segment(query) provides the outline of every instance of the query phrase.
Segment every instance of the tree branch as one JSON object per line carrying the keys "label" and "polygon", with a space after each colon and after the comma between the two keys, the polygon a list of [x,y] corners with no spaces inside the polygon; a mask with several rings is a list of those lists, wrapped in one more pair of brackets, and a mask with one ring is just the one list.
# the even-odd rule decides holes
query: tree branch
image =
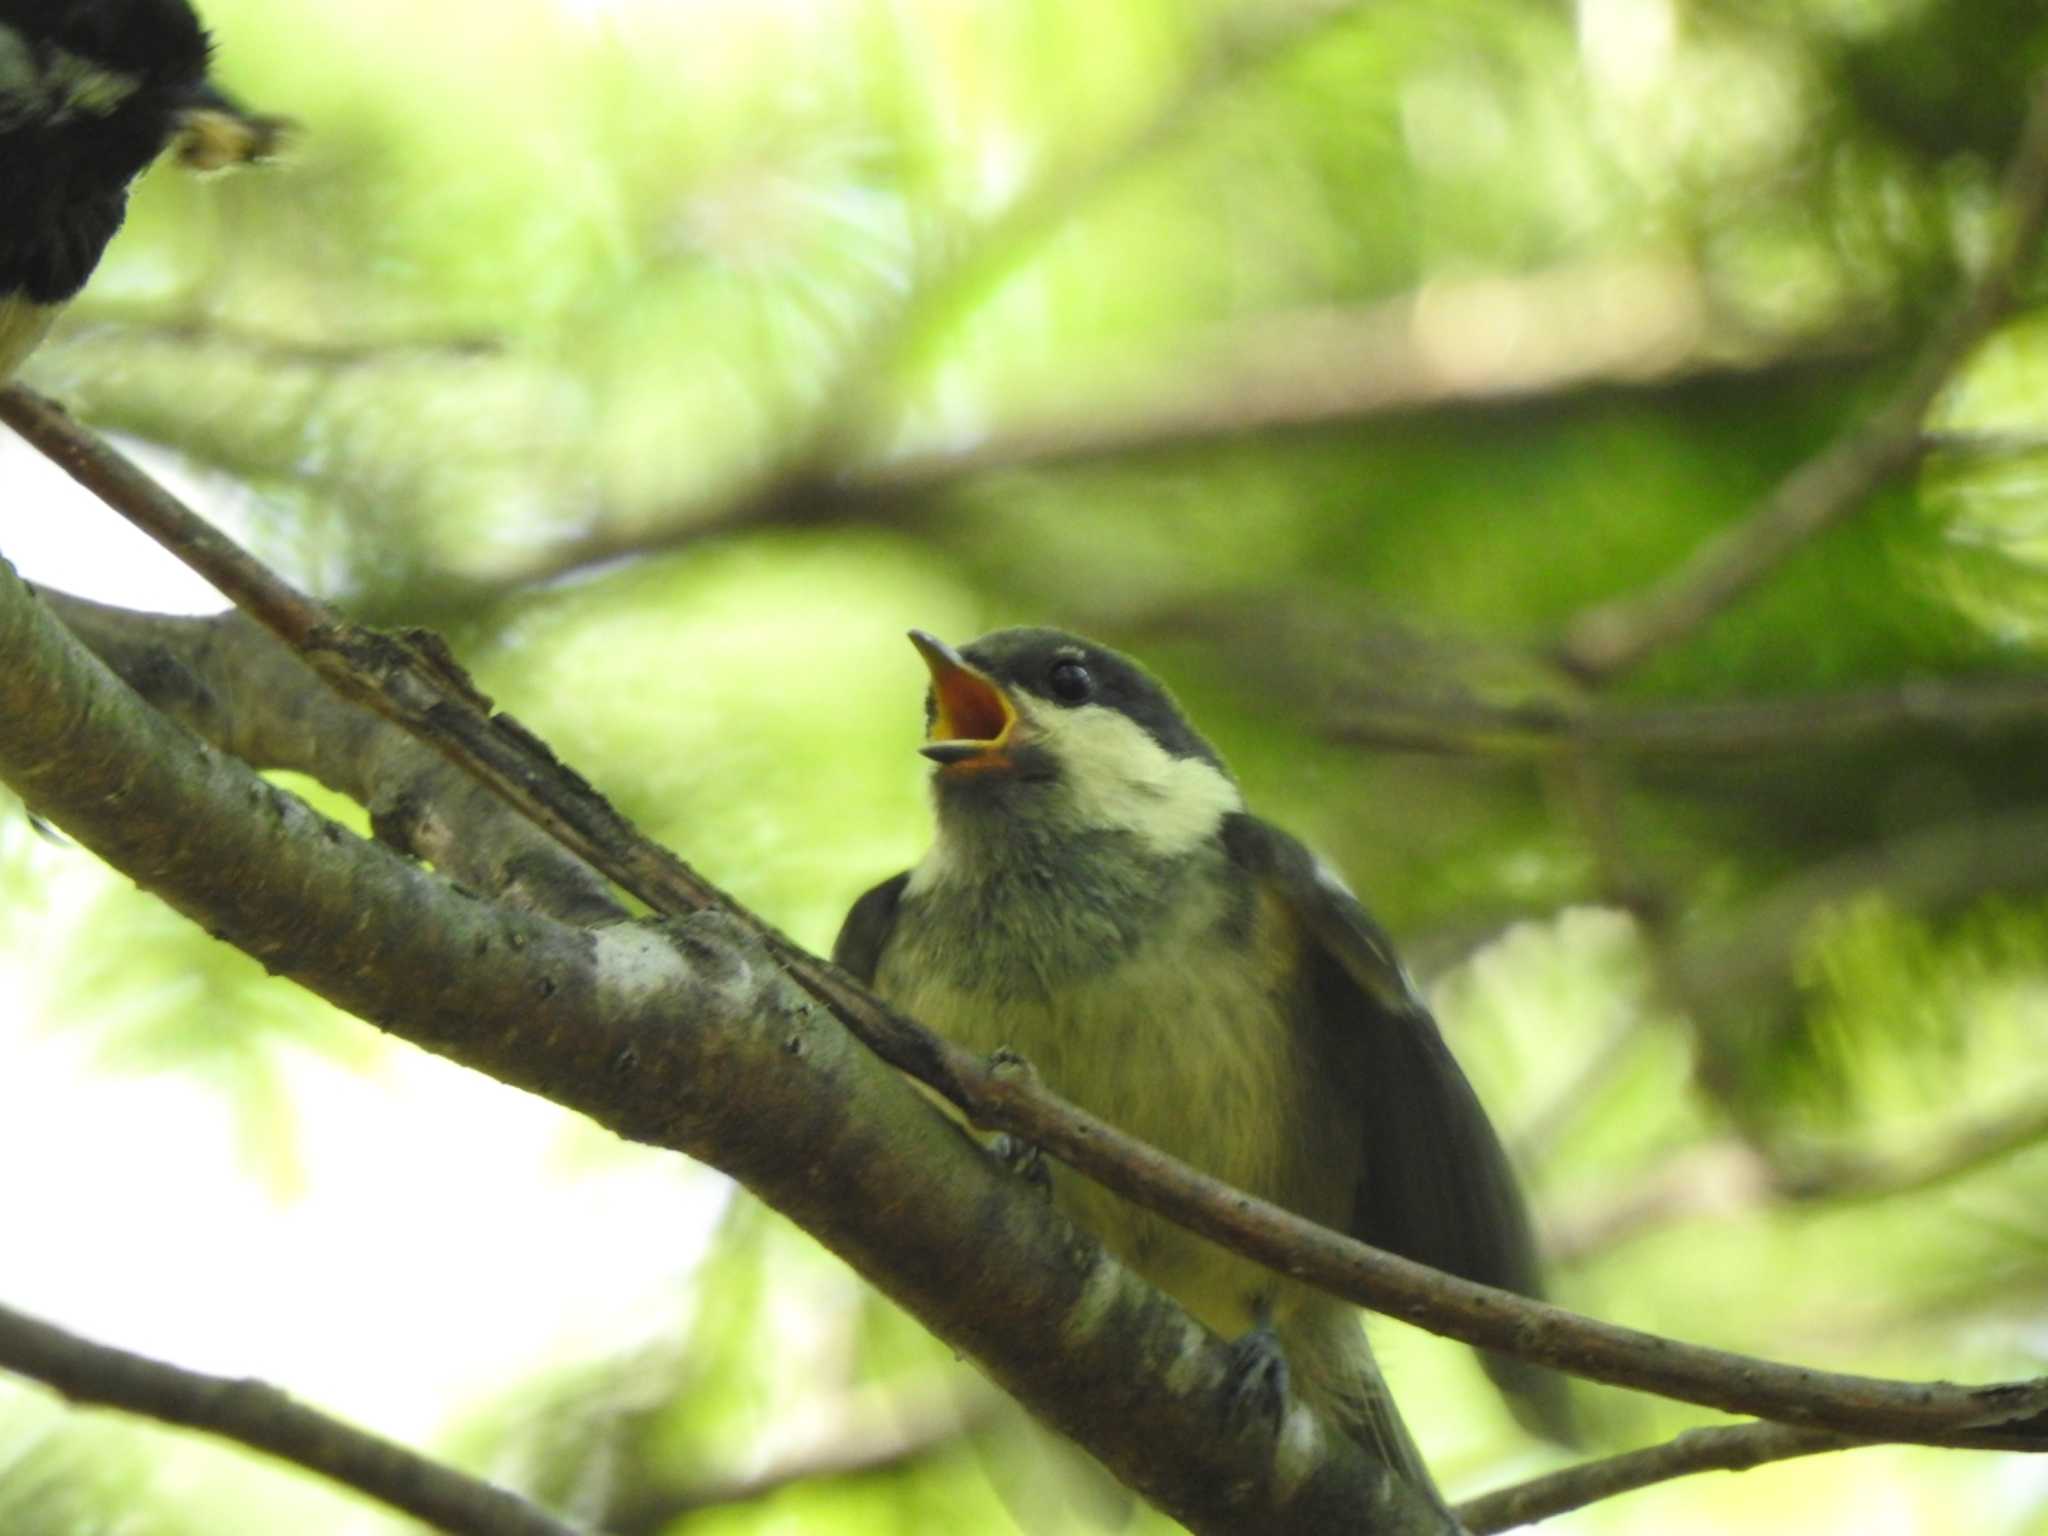
{"label": "tree branch", "polygon": [[1918,1193],[1967,1177],[2048,1141],[2048,1104],[2034,1104],[1953,1126],[1910,1152],[1882,1158],[1792,1146],[1765,1148],[1734,1136],[1705,1141],[1679,1151],[1599,1201],[1551,1223],[1546,1249],[1557,1263],[1575,1263],[1654,1228],[1691,1218],[1729,1216],[1774,1202],[1871,1201]]}
{"label": "tree branch", "polygon": [[759,936],[735,915],[704,911],[685,921],[577,928],[480,900],[324,820],[150,708],[102,667],[0,562],[0,775],[34,809],[212,932],[340,1007],[440,1054],[589,1116],[621,1135],[688,1153],[737,1178],[841,1256],[1050,1423],[1094,1452],[1117,1476],[1198,1532],[1325,1532],[1372,1516],[1389,1536],[1442,1536],[1442,1519],[1418,1491],[1302,1406],[1230,1433],[1232,1353],[1008,1174],[791,985]]}
{"label": "tree branch", "polygon": [[1439,279],[1375,303],[1317,305],[1258,315],[1217,326],[1150,371],[1138,399],[1123,408],[1072,409],[1008,422],[972,446],[911,453],[879,465],[847,469],[843,477],[864,488],[897,493],[1009,468],[1046,466],[1460,406],[1478,408],[1608,386],[1658,387],[1696,376],[1755,373],[1790,361],[1868,352],[1878,338],[1842,335],[1768,340],[1715,333],[1698,268],[1682,258],[1656,252],[1484,277]]}
{"label": "tree branch", "polygon": [[[1984,1429],[2048,1410],[2048,1382],[1960,1388],[1814,1371],[1663,1339],[1451,1277],[1344,1237],[1207,1177],[1058,1098],[1024,1074],[1003,1072],[906,1018],[840,971],[800,948],[638,831],[510,717],[495,715],[432,636],[400,642],[356,629],[274,576],[210,528],[166,493],[131,468],[113,478],[143,501],[118,509],[146,524],[166,519],[187,551],[229,551],[201,571],[218,585],[251,582],[254,609],[277,619],[320,670],[485,781],[577,854],[660,912],[714,912],[729,919],[878,1056],[952,1100],[978,1126],[1011,1131],[1116,1192],[1276,1269],[1364,1305],[1480,1347],[1712,1407],[1879,1437],[2027,1449],[2048,1448],[2048,1426],[2021,1425],[2000,1436]],[[113,452],[63,415],[18,391],[0,397],[8,412],[60,430],[68,459],[91,466]]]}
{"label": "tree branch", "polygon": [[0,1306],[0,1367],[41,1382],[76,1404],[120,1409],[219,1436],[315,1473],[457,1536],[579,1536],[580,1529],[516,1495],[297,1402],[265,1382],[203,1374],[92,1341],[5,1306]]}
{"label": "tree branch", "polygon": [[[1651,389],[1709,375],[1739,374],[1868,354],[1879,338],[1835,334],[1777,346],[1690,333],[1700,323],[1679,291],[1657,305],[1614,306],[1603,283],[1681,290],[1698,279],[1690,270],[1644,262],[1600,264],[1462,282],[1444,281],[1369,305],[1320,307],[1258,316],[1218,327],[1132,385],[1130,400],[1097,399],[1081,408],[996,423],[988,435],[963,445],[916,449],[875,461],[844,442],[816,445],[753,494],[672,514],[653,526],[605,526],[553,543],[470,590],[464,600],[474,603],[741,530],[850,521],[896,527],[932,516],[934,494],[977,476],[1023,469],[1042,469],[1453,407],[1486,408],[1607,386]],[[1504,309],[1517,313],[1513,356],[1474,355],[1467,332],[1489,315],[1498,322]]]}
{"label": "tree branch", "polygon": [[1795,946],[1816,915],[1862,893],[1882,888],[1890,902],[1904,909],[1941,909],[1988,891],[2041,886],[2048,878],[2048,808],[2024,805],[2014,810],[1971,815],[1861,847],[1788,877],[1722,920],[1698,922],[1683,955],[1686,970],[1708,980],[1724,996],[1787,973]]}
{"label": "tree branch", "polygon": [[459,334],[406,333],[367,337],[352,326],[347,338],[294,336],[242,328],[203,308],[166,313],[160,306],[94,299],[67,310],[65,320],[48,344],[59,349],[89,336],[92,342],[126,350],[153,347],[229,354],[268,374],[295,369],[338,371],[385,367],[424,359],[466,362],[503,355],[509,349],[503,337],[489,333]]}
{"label": "tree branch", "polygon": [[1872,1200],[1922,1192],[1969,1175],[2048,1141],[2048,1103],[2038,1103],[1953,1127],[1915,1151],[1889,1158],[1815,1153],[1781,1153],[1775,1163],[1775,1187],[1786,1200]]}
{"label": "tree branch", "polygon": [[238,610],[200,618],[137,613],[46,590],[40,596],[74,633],[145,699],[207,741],[254,767],[305,773],[367,808],[380,841],[432,864],[478,894],[582,925],[625,917],[602,877],[453,763],[371,711],[345,701],[289,650]]}
{"label": "tree branch", "polygon": [[1482,1536],[1541,1521],[1619,1494],[1707,1471],[1744,1471],[1772,1462],[1877,1443],[1819,1430],[1767,1423],[1692,1429],[1663,1444],[1581,1464],[1465,1502],[1455,1510],[1469,1536]]}
{"label": "tree branch", "polygon": [[1585,748],[1637,757],[1748,760],[1763,752],[1797,753],[1920,729],[1973,737],[2048,725],[2048,679],[2032,675],[1926,680],[1813,694],[1635,708],[1541,702],[1502,706],[1471,700],[1378,694],[1343,700],[1322,729],[1330,739],[1347,744],[1463,756],[1548,758]]}
{"label": "tree branch", "polygon": [[1543,658],[1515,647],[1385,620],[1362,620],[1323,604],[1269,593],[1166,604],[1113,624],[1124,633],[1195,641],[1230,652],[1243,689],[1262,701],[1290,700],[1325,738],[1347,746],[1541,764],[1578,755],[1667,761],[1750,764],[1760,754],[1848,748],[1913,732],[1989,739],[2030,729],[2048,730],[2048,677],[2036,672],[1990,670],[1812,692],[1643,704],[1575,688]]}
{"label": "tree branch", "polygon": [[1567,625],[1559,649],[1562,664],[1588,681],[1607,682],[1697,629],[1773,572],[1787,557],[1859,507],[1877,488],[1916,465],[1930,446],[1922,431],[1927,412],[1971,353],[2012,308],[2023,268],[2034,255],[2048,216],[2048,78],[2037,86],[2004,185],[2000,238],[1987,263],[1948,320],[1940,327],[1891,400],[1864,426],[1831,443],[1788,475],[1744,520],[1704,544],[1678,568],[1639,594],[1605,602],[1583,612]]}

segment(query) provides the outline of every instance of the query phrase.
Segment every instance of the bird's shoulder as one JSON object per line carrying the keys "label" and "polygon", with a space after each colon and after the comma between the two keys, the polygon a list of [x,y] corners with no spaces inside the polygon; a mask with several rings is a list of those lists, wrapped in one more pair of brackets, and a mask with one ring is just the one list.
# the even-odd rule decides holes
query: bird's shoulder
{"label": "bird's shoulder", "polygon": [[1311,946],[1341,968],[1366,1001],[1379,1010],[1401,1016],[1428,1015],[1387,934],[1330,867],[1288,832],[1247,811],[1225,815],[1217,833],[1226,855],[1239,872],[1283,905]]}
{"label": "bird's shoulder", "polygon": [[873,984],[881,955],[895,926],[903,892],[909,878],[909,871],[903,871],[875,885],[856,900],[842,924],[832,949],[832,962],[867,984]]}

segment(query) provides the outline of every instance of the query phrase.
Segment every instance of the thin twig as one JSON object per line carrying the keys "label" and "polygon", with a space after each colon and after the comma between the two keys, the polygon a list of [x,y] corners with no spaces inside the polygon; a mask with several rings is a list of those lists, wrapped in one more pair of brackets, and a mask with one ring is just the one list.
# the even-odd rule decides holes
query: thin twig
{"label": "thin twig", "polygon": [[1699,1143],[1679,1151],[1600,1200],[1553,1222],[1546,1248],[1556,1263],[1580,1263],[1597,1253],[1674,1222],[1705,1217],[1727,1217],[1778,1202],[1874,1201],[1921,1193],[1960,1180],[2048,1142],[2048,1103],[2031,1105],[1948,1129],[1913,1151],[1888,1157],[1862,1156],[1790,1146],[1765,1148],[1731,1136]]}
{"label": "thin twig", "polygon": [[292,369],[312,369],[331,372],[409,364],[426,359],[462,363],[502,356],[509,350],[505,338],[487,333],[442,335],[420,334],[367,337],[353,333],[346,339],[290,336],[237,327],[212,314],[162,314],[146,306],[126,307],[101,303],[67,312],[66,323],[51,346],[84,341],[126,350],[157,346],[234,355],[269,373]]}
{"label": "thin twig", "polygon": [[1800,752],[1922,729],[1972,737],[2048,724],[2048,677],[1999,675],[1921,680],[1881,686],[1755,699],[1642,707],[1605,707],[1544,702],[1502,706],[1467,700],[1376,695],[1340,703],[1322,729],[1326,736],[1341,743],[1460,756],[1544,758],[1583,749],[1636,757],[1710,758],[1747,761],[1764,752]]}
{"label": "thin twig", "polygon": [[1819,1430],[1763,1423],[1690,1430],[1663,1444],[1573,1466],[1463,1503],[1454,1512],[1470,1536],[1483,1536],[1531,1524],[1623,1493],[1707,1471],[1744,1471],[1772,1462],[1879,1443]]}
{"label": "thin twig", "polygon": [[1792,472],[1741,522],[1704,544],[1678,568],[1640,593],[1594,606],[1568,623],[1559,651],[1564,666],[1591,682],[1610,681],[1664,647],[1690,634],[1776,570],[1789,555],[1854,511],[1881,486],[1918,464],[1931,445],[1922,430],[1927,412],[1977,346],[2012,309],[2024,266],[2033,257],[2048,219],[2048,79],[2037,85],[2005,183],[1999,243],[1956,309],[1937,331],[1891,400],[1859,430],[1835,440]]}
{"label": "thin twig", "polygon": [[1875,1200],[1922,1192],[1965,1177],[2048,1141],[2048,1103],[2027,1106],[1954,1128],[1914,1152],[1887,1158],[1779,1154],[1775,1187],[1787,1200]]}
{"label": "thin twig", "polygon": [[257,1380],[203,1374],[89,1340],[5,1306],[0,1306],[0,1368],[37,1380],[76,1404],[120,1409],[220,1436],[318,1474],[457,1536],[577,1536],[584,1529],[552,1515],[520,1497],[294,1401],[279,1389]]}
{"label": "thin twig", "polygon": [[[463,601],[473,604],[631,559],[649,557],[738,530],[852,521],[894,526],[930,518],[945,490],[974,478],[1014,470],[1050,469],[1457,406],[1477,410],[1604,387],[1668,388],[1691,378],[1833,363],[1877,350],[1882,339],[1860,334],[1803,338],[1775,353],[1724,349],[1708,338],[1685,356],[1628,367],[1625,338],[1609,335],[1602,349],[1575,357],[1568,350],[1600,322],[1586,313],[1555,314],[1563,299],[1540,291],[1575,274],[1543,273],[1470,284],[1500,299],[1504,291],[1526,282],[1529,325],[1511,328],[1519,338],[1547,325],[1555,335],[1544,368],[1518,357],[1513,373],[1430,356],[1425,341],[1405,333],[1423,311],[1438,315],[1481,299],[1448,282],[1372,305],[1258,316],[1221,328],[1156,378],[1133,385],[1134,400],[997,423],[987,435],[874,460],[840,437],[793,455],[768,484],[740,497],[674,510],[654,524],[607,525],[553,543],[470,589]],[[1642,356],[1654,357],[1663,332],[1638,338]],[[1590,286],[1594,271],[1576,273],[1577,283]]]}
{"label": "thin twig", "polygon": [[1687,970],[1711,979],[1716,991],[1727,997],[1787,974],[1795,947],[1816,917],[1861,894],[1882,889],[1890,905],[1924,911],[1950,909],[1987,891],[2040,887],[2048,881],[2048,807],[2023,805],[2005,812],[1984,810],[1858,848],[1792,874],[1724,918],[1696,920],[1684,955]]}
{"label": "thin twig", "polygon": [[0,417],[59,443],[58,462],[91,488],[112,487],[130,499],[109,503],[148,532],[162,526],[173,535],[174,551],[299,649],[321,673],[465,768],[575,853],[661,914],[720,910],[754,936],[797,983],[885,1061],[932,1087],[982,1126],[1012,1132],[1105,1186],[1207,1237],[1344,1298],[1476,1346],[1710,1407],[1881,1437],[1993,1448],[2048,1450],[2048,1428],[2019,1422],[2048,1411],[2048,1382],[2015,1382],[1968,1388],[1823,1372],[1672,1341],[1450,1276],[1339,1234],[1211,1178],[1062,1100],[1026,1074],[993,1070],[986,1060],[922,1028],[835,967],[802,949],[637,829],[509,715],[495,714],[434,636],[396,638],[359,629],[273,575],[52,404],[17,388],[0,393]]}
{"label": "thin twig", "polygon": [[1479,407],[1555,397],[1602,387],[1659,388],[1697,377],[1756,374],[1788,363],[1866,355],[1883,340],[1867,332],[1738,339],[1713,332],[1698,270],[1685,260],[1654,254],[1476,278],[1435,278],[1406,293],[1369,303],[1319,305],[1234,319],[1193,338],[1135,383],[1138,398],[1119,408],[1066,400],[1043,415],[1001,423],[986,439],[919,452],[849,472],[866,485],[901,491],[1011,468],[1059,465],[1460,406]]}

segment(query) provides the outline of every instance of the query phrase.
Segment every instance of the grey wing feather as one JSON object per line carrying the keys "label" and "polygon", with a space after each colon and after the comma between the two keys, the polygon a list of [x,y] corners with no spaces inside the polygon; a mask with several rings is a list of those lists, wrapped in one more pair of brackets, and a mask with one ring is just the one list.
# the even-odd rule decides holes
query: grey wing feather
{"label": "grey wing feather", "polygon": [[[1225,843],[1235,861],[1287,901],[1313,942],[1310,965],[1314,1012],[1359,1099],[1366,1147],[1349,1230],[1362,1240],[1467,1279],[1537,1297],[1542,1291],[1531,1226],[1518,1182],[1496,1132],[1381,929],[1352,895],[1291,836],[1246,814],[1225,826]],[[1481,1359],[1526,1426],[1555,1440],[1572,1439],[1572,1416],[1565,1379],[1550,1370],[1489,1353]]]}
{"label": "grey wing feather", "polygon": [[893,930],[901,895],[908,879],[907,870],[876,885],[858,899],[843,922],[832,951],[832,962],[866,984],[872,985],[881,954]]}

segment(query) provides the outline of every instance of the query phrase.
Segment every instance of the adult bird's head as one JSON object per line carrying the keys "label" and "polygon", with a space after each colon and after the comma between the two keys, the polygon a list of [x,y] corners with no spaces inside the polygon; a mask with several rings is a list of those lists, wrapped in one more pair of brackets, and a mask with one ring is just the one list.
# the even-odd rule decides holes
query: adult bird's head
{"label": "adult bird's head", "polygon": [[[124,218],[130,182],[174,142],[190,164],[209,166],[262,157],[276,147],[282,120],[249,117],[207,85],[209,40],[187,0],[0,0],[0,383],[36,343],[56,311],[83,287]],[[247,129],[239,138],[229,124]]]}
{"label": "adult bird's head", "polygon": [[931,673],[924,754],[938,765],[932,777],[942,831],[995,824],[1043,836],[1127,835],[1154,857],[1181,854],[1212,836],[1224,816],[1243,807],[1237,785],[1213,747],[1191,726],[1163,685],[1127,656],[1071,634],[1042,627],[996,630],[958,650],[920,630],[910,635]]}

